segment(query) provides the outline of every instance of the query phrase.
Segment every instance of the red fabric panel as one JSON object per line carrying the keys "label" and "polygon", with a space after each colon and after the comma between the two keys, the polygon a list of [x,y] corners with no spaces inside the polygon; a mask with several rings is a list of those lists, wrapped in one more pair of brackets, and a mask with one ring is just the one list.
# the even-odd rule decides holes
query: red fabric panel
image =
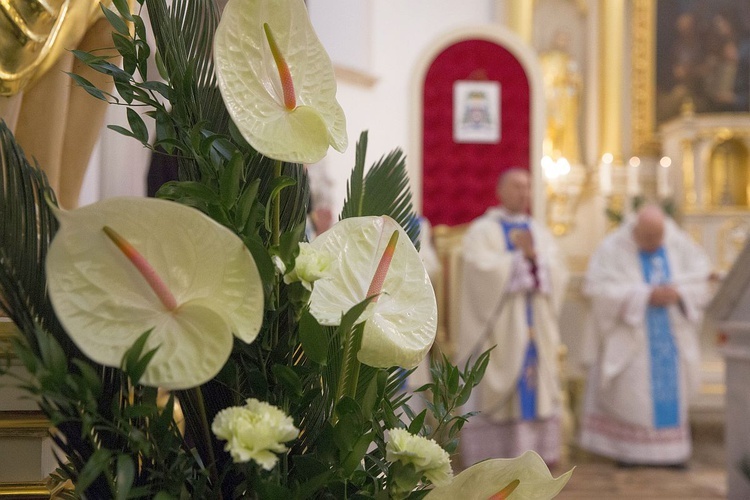
{"label": "red fabric panel", "polygon": [[[498,175],[509,167],[516,166],[528,169],[530,160],[530,87],[524,69],[514,55],[498,44],[485,40],[464,40],[447,48],[436,57],[426,74],[423,90],[423,213],[433,225],[439,224],[456,225],[467,222],[480,215],[489,207],[496,204],[495,186]],[[453,143],[453,85],[455,80],[497,80],[501,86],[501,141],[496,144]]]}

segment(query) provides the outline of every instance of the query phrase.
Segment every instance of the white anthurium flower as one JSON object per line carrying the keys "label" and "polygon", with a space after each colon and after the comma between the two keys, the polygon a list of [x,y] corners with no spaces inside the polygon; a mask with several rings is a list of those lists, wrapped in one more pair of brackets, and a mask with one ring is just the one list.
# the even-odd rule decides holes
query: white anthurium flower
{"label": "white anthurium flower", "polygon": [[357,356],[359,361],[370,366],[380,368],[395,366],[410,368],[417,366],[429,350],[435,338],[437,325],[437,305],[432,285],[418,253],[405,232],[395,220],[386,216],[370,216],[344,219],[311,242],[312,248],[325,250],[335,257],[336,267],[327,277],[317,280],[310,299],[310,312],[320,324],[330,326],[339,325],[343,314],[372,294],[371,286],[380,262],[395,230],[399,235],[392,258],[376,302],[370,304],[358,321],[366,321],[361,348]]}
{"label": "white anthurium flower", "polygon": [[193,208],[165,200],[130,197],[109,199],[71,211],[56,212],[61,226],[49,249],[46,266],[50,297],[58,319],[76,345],[94,361],[107,366],[120,366],[124,354],[141,334],[152,329],[145,349],[159,348],[144,374],[140,383],[172,389],[190,388],[210,380],[224,366],[232,349],[233,334],[248,344],[256,338],[262,323],[264,307],[262,284],[255,262],[241,240],[233,233]]}
{"label": "white anthurium flower", "polygon": [[228,0],[214,38],[214,58],[219,86],[228,111],[243,136],[257,151],[270,158],[294,163],[315,163],[326,155],[329,145],[342,152],[347,148],[347,140],[344,112],[336,100],[336,82],[331,61],[313,29],[303,0]]}
{"label": "white anthurium flower", "polygon": [[457,498],[468,498],[502,500],[508,498],[515,500],[542,500],[554,498],[563,488],[573,474],[573,469],[558,477],[553,478],[543,459],[534,451],[528,451],[519,457],[511,459],[492,459],[480,462],[459,473],[449,485],[433,488],[424,500],[453,500]]}

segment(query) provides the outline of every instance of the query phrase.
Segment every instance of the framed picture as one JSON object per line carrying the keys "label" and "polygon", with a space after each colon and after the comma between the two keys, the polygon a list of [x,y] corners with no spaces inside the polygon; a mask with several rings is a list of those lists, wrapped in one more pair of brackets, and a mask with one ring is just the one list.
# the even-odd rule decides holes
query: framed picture
{"label": "framed picture", "polygon": [[743,0],[633,0],[632,80],[633,98],[632,128],[633,148],[636,153],[650,152],[658,143],[655,134],[658,126],[686,112],[703,113],[750,113],[750,2]]}
{"label": "framed picture", "polygon": [[457,143],[481,143],[494,144],[499,143],[501,138],[500,116],[500,98],[501,86],[498,81],[492,81],[456,80],[453,86],[453,140]]}

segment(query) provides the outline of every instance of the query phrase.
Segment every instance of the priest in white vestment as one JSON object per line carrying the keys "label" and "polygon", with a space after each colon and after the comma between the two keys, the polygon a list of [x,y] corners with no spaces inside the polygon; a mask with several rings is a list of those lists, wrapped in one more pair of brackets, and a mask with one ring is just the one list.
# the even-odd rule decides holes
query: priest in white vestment
{"label": "priest in white vestment", "polygon": [[655,205],[648,205],[604,240],[591,258],[584,285],[584,292],[591,300],[594,338],[592,360],[585,398],[580,443],[584,449],[614,459],[623,465],[641,464],[646,465],[683,466],[691,455],[691,441],[688,421],[688,398],[699,385],[699,341],[697,333],[702,321],[703,309],[709,298],[710,263],[704,251]]}
{"label": "priest in white vestment", "polygon": [[561,407],[558,356],[560,341],[557,321],[567,282],[567,273],[551,233],[528,215],[530,199],[530,177],[528,171],[514,168],[503,173],[498,183],[497,194],[502,206],[490,208],[470,225],[463,240],[459,338],[457,338],[457,359],[460,364],[494,346],[486,373],[469,403],[469,410],[478,410],[480,414],[470,419],[463,430],[460,445],[461,460],[466,466],[486,458],[514,457],[533,449],[550,465],[559,461],[561,434]]}

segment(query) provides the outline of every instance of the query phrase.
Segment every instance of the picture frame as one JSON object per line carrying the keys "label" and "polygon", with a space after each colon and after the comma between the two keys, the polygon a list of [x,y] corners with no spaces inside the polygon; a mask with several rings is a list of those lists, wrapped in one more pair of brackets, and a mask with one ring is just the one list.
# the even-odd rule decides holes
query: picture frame
{"label": "picture frame", "polygon": [[632,86],[633,92],[632,129],[633,147],[636,154],[649,154],[658,149],[657,131],[659,126],[684,114],[750,113],[750,3],[745,0],[632,0]]}
{"label": "picture frame", "polygon": [[501,99],[501,83],[496,81],[456,80],[453,86],[453,140],[457,143],[496,144],[501,141]]}

